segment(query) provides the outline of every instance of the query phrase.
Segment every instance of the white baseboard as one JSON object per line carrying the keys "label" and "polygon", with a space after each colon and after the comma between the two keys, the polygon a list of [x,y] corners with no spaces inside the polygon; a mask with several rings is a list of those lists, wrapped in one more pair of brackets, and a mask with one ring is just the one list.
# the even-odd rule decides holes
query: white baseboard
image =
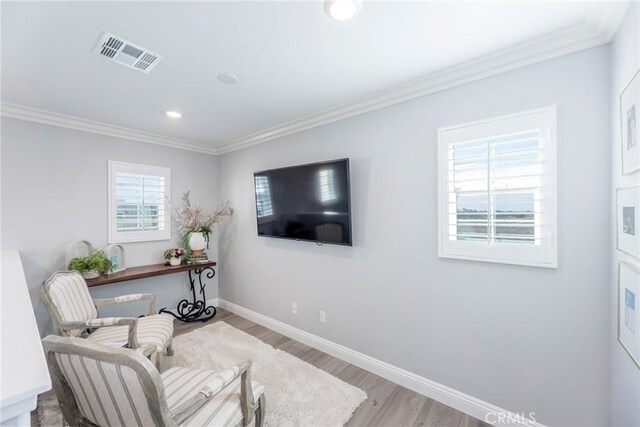
{"label": "white baseboard", "polygon": [[206,302],[206,306],[210,306],[219,307],[219,298],[215,297],[217,298],[212,298],[207,300]]}
{"label": "white baseboard", "polygon": [[[483,421],[488,421],[492,424],[500,426],[526,426],[545,427],[545,426],[520,414],[516,414],[446,386],[377,359],[271,318],[220,298],[216,298],[216,306],[222,308],[300,342],[380,376],[386,379],[467,414]],[[502,418],[498,421],[500,414]]]}

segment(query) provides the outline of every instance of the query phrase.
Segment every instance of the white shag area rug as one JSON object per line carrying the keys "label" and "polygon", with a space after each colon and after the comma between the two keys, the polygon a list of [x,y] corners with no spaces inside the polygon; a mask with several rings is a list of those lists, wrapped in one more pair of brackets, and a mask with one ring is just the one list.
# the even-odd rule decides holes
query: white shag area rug
{"label": "white shag area rug", "polygon": [[[221,370],[244,360],[252,360],[252,379],[264,384],[267,406],[265,426],[342,426],[350,419],[354,411],[366,400],[367,396],[365,392],[290,354],[274,348],[258,339],[223,322],[218,322],[176,337],[173,342],[174,356],[164,358],[163,370],[176,366]],[[55,397],[51,391],[40,396],[38,408],[39,420],[43,426],[62,426],[62,418]]]}

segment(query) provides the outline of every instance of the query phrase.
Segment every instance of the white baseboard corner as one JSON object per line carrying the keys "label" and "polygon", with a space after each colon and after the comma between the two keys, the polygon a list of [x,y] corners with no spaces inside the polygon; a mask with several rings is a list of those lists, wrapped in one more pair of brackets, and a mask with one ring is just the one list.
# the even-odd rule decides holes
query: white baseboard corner
{"label": "white baseboard corner", "polygon": [[219,307],[219,298],[215,297],[217,298],[212,298],[207,300],[206,302],[206,306],[210,306]]}
{"label": "white baseboard corner", "polygon": [[208,300],[208,303],[224,309],[268,328],[288,337],[373,373],[393,382],[483,421],[499,426],[508,426],[545,427],[544,425],[527,418],[522,414],[516,414],[446,386],[408,371],[346,347],[251,310],[220,298]]}

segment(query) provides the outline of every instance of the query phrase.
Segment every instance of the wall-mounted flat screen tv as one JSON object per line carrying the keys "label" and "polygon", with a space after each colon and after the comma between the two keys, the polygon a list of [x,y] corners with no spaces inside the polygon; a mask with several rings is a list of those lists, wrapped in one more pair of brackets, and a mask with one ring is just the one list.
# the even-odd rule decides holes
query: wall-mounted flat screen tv
{"label": "wall-mounted flat screen tv", "polygon": [[350,199],[349,159],[335,160],[262,171],[254,173],[255,192],[258,235],[270,237],[352,246]]}

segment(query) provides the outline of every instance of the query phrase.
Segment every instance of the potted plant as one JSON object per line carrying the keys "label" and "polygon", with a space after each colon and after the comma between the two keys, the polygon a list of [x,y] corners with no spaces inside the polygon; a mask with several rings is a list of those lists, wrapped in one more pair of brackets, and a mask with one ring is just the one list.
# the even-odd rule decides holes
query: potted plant
{"label": "potted plant", "polygon": [[203,208],[199,205],[192,205],[189,198],[190,191],[183,193],[181,205],[176,208],[172,209],[172,214],[178,223],[182,238],[183,247],[187,249],[189,257],[205,257],[204,250],[208,246],[213,226],[225,217],[233,214],[233,210],[228,201],[224,203],[221,208],[213,212],[205,212]]}
{"label": "potted plant", "polygon": [[91,279],[99,277],[100,274],[105,271],[111,271],[113,267],[112,261],[106,257],[103,251],[97,251],[86,257],[76,257],[71,260],[68,266],[68,270],[75,270],[81,273],[85,279]]}
{"label": "potted plant", "polygon": [[172,248],[174,249],[169,249],[164,251],[164,259],[169,260],[169,264],[172,266],[177,266],[181,265],[182,261],[182,256],[184,253],[184,249],[182,248]]}

